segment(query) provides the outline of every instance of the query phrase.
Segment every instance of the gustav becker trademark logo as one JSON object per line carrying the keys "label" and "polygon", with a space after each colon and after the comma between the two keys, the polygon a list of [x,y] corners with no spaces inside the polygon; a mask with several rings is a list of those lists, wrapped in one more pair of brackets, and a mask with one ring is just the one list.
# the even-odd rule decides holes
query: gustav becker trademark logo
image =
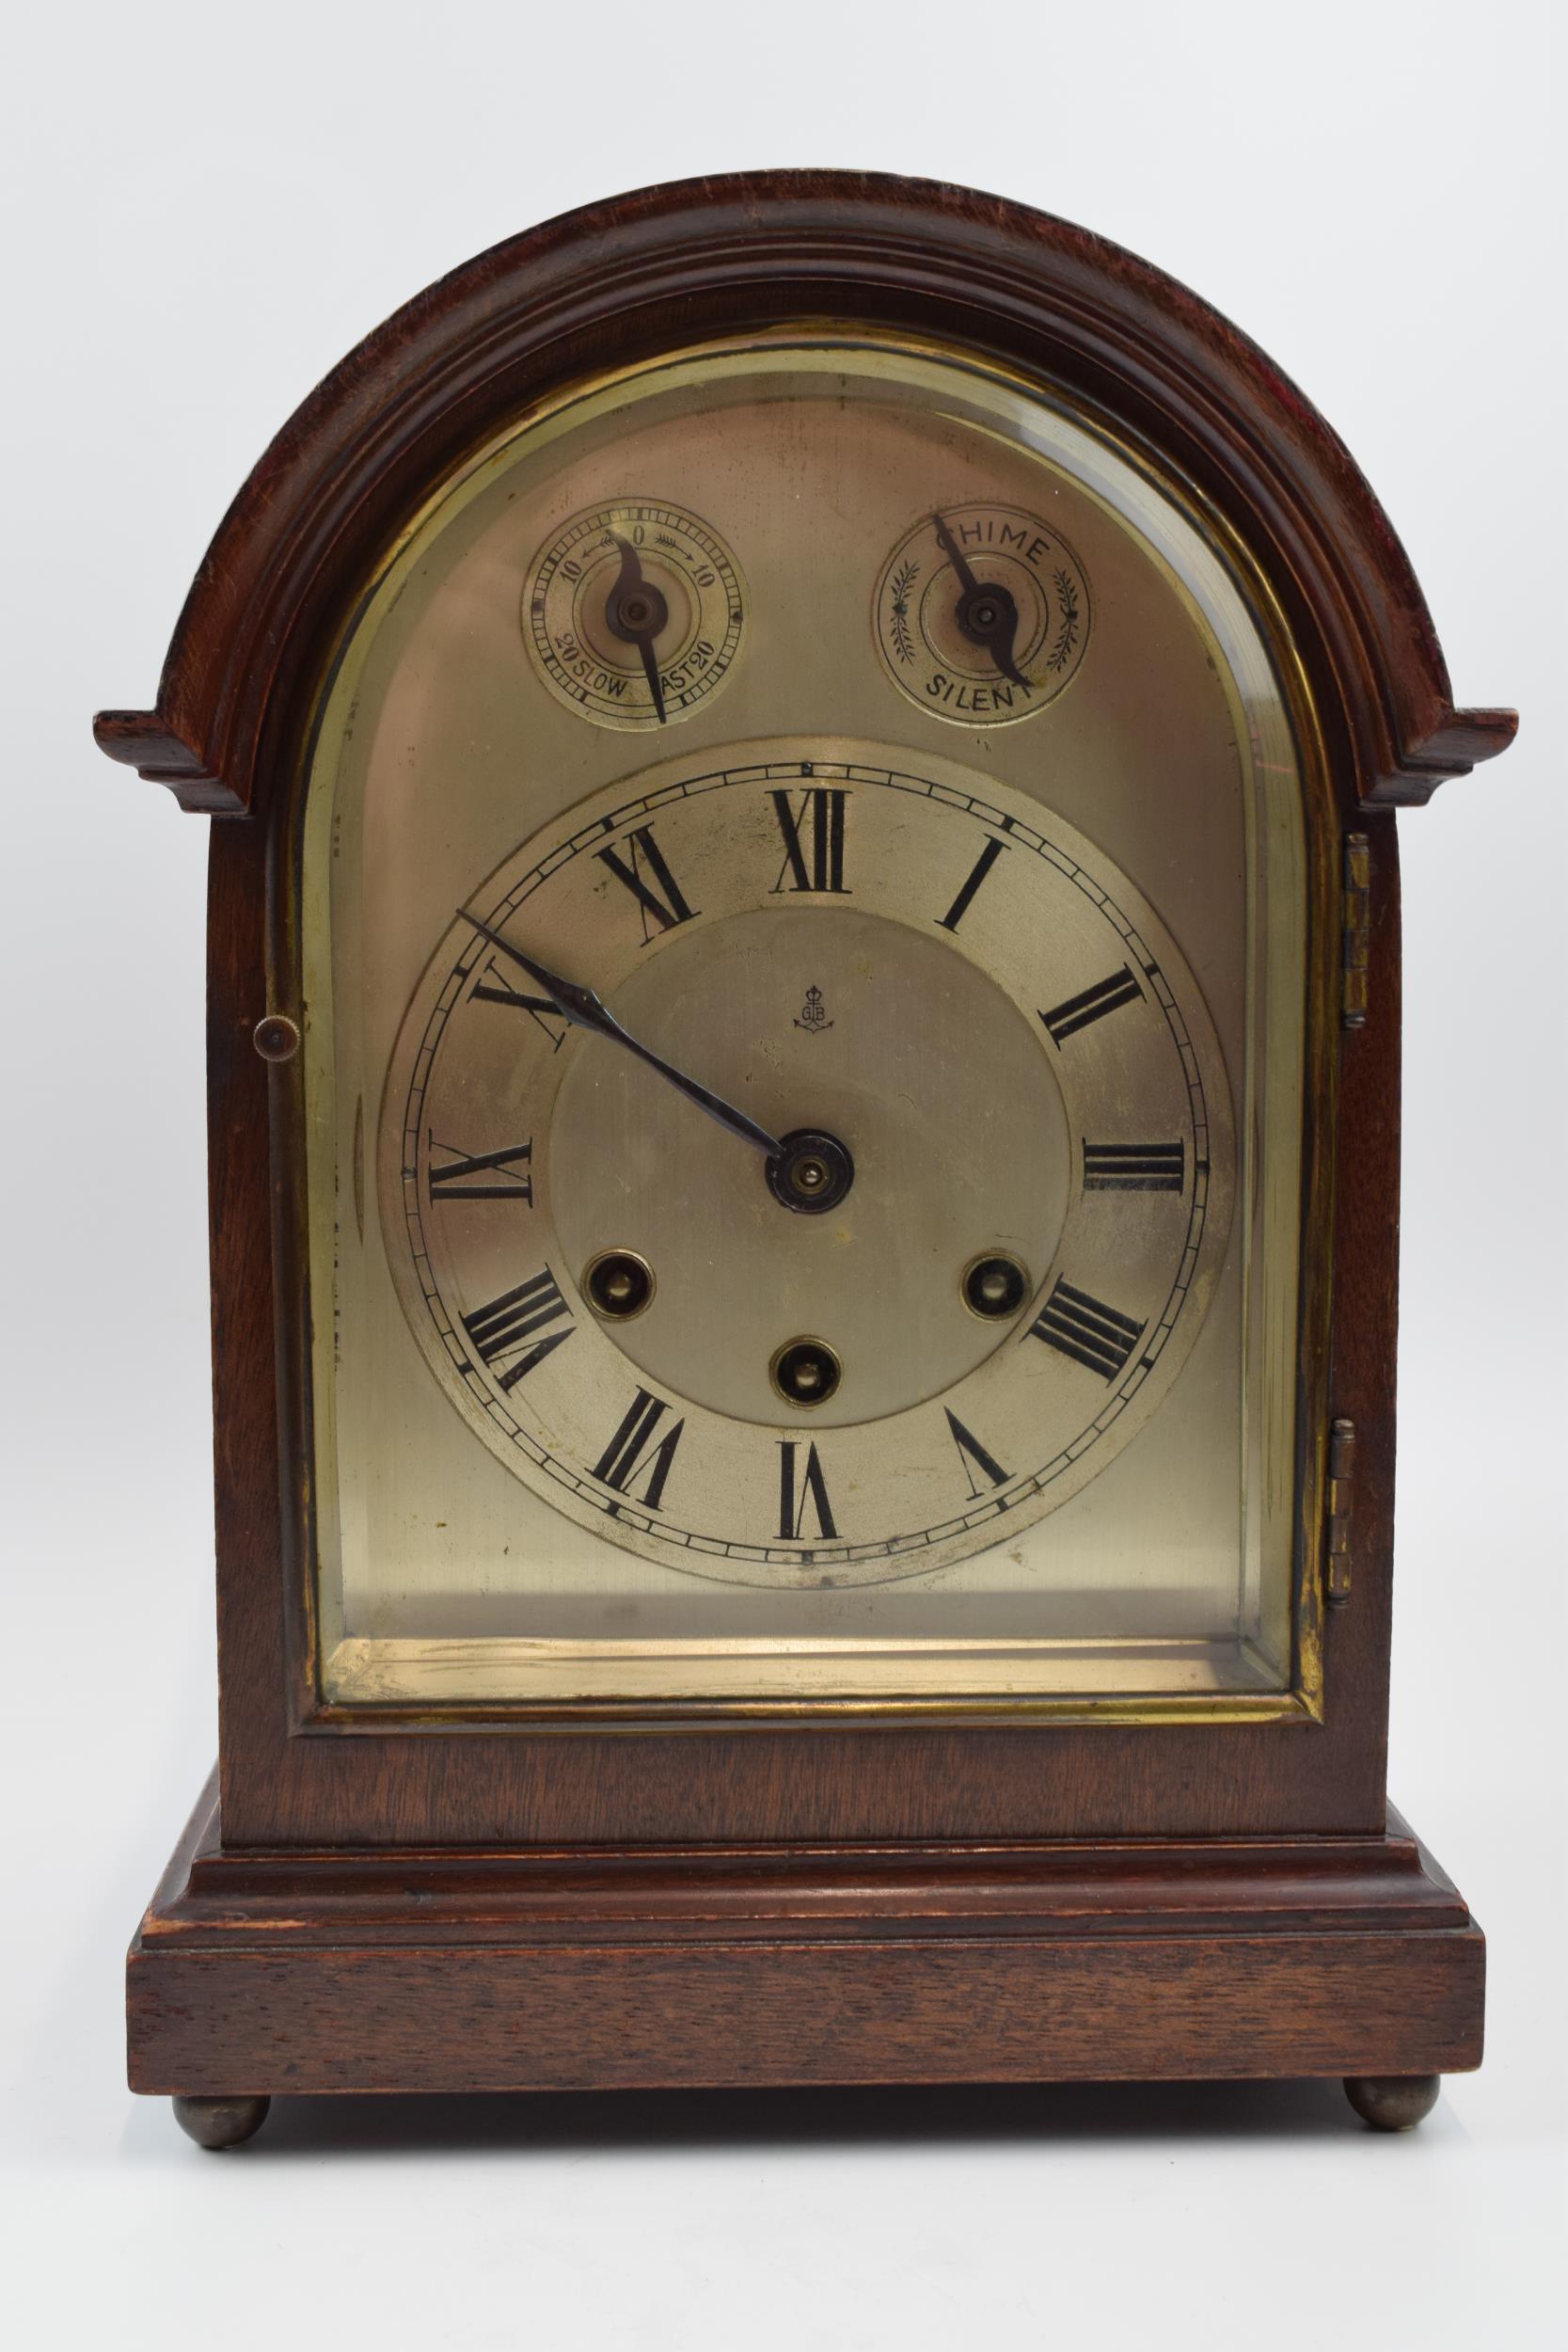
{"label": "gustav becker trademark logo", "polygon": [[821,989],[814,985],[808,989],[800,1015],[794,1022],[795,1027],[816,1034],[831,1029],[835,1024],[827,1016]]}

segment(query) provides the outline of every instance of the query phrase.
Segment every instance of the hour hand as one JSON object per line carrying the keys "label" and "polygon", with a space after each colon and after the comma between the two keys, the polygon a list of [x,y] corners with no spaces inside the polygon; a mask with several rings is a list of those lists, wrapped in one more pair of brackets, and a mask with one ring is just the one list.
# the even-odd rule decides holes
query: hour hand
{"label": "hour hand", "polygon": [[963,637],[990,656],[1003,676],[1029,691],[1029,684],[1017,666],[1015,650],[1019,623],[1018,606],[1011,593],[1001,583],[979,581],[964,555],[957,538],[941,514],[933,516],[935,533],[959,581],[959,596],[954,617]]}

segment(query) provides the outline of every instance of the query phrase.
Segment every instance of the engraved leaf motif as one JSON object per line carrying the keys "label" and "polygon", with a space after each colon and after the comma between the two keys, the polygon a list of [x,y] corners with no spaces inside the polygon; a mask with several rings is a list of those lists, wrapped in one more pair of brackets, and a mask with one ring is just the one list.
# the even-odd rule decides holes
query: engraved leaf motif
{"label": "engraved leaf motif", "polygon": [[895,575],[890,586],[891,632],[898,658],[907,664],[915,660],[915,649],[910,625],[910,592],[921,569],[918,560],[907,559]]}
{"label": "engraved leaf motif", "polygon": [[1047,668],[1053,673],[1059,673],[1067,667],[1078,642],[1082,619],[1082,610],[1076,584],[1070,573],[1062,567],[1053,573],[1060,621],[1058,631],[1047,659]]}

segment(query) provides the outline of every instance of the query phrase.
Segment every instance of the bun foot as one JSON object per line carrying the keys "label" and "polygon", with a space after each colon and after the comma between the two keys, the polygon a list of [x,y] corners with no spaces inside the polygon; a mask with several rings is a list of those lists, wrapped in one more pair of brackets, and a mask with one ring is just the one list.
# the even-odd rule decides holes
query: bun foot
{"label": "bun foot", "polygon": [[235,2147],[250,2139],[260,2130],[272,2104],[268,2096],[214,2097],[175,2095],[171,2101],[176,2119],[187,2135],[202,2148],[215,2151]]}
{"label": "bun foot", "polygon": [[1420,2122],[1433,2108],[1439,2094],[1441,2079],[1437,2074],[1404,2076],[1344,2077],[1344,2090],[1354,2111],[1374,2130],[1391,2132],[1406,2130]]}

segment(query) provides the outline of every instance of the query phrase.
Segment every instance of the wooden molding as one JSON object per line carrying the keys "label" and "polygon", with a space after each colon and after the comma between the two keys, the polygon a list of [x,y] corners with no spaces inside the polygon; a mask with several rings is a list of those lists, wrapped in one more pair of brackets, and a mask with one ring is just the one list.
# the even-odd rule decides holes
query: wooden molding
{"label": "wooden molding", "polygon": [[1191,292],[1129,253],[1062,220],[946,184],[866,174],[807,171],[731,175],[643,190],[569,215],[499,246],[436,282],[366,340],[305,401],[260,461],[217,531],[177,623],[153,711],[101,713],[94,730],[103,751],[173,789],[183,807],[213,815],[261,812],[273,772],[338,628],[404,519],[462,457],[532,403],[611,358],[622,362],[705,338],[827,315],[948,339],[1062,386],[1190,476],[1246,544],[1281,598],[1324,711],[1340,723],[1353,794],[1367,808],[1424,803],[1438,784],[1504,749],[1517,723],[1509,710],[1456,710],[1430,612],[1393,528],[1349,453],[1311,405],[1251,342]]}
{"label": "wooden molding", "polygon": [[[1317,2074],[1419,2078],[1480,2062],[1484,1945],[1458,1895],[1384,1804],[1392,1558],[1400,1020],[1399,883],[1393,816],[1512,739],[1512,712],[1455,709],[1432,620],[1393,529],[1342,444],[1259,348],[1173,279],[1071,225],[955,187],[863,174],[740,174],[639,192],[546,224],[472,261],[399,311],[315,389],[267,451],[218,530],[178,621],[153,710],[100,713],[99,744],[198,812],[248,820],[215,829],[210,863],[208,1009],[222,1798],[210,1787],[131,1949],[128,1992],[133,2087],[229,2105],[191,2127],[235,2140],[260,2118],[231,2112],[274,2091]],[[1298,1551],[1314,1620],[1314,1707],[1279,1724],[1008,1726],[981,1722],[607,1727],[322,1714],[314,1687],[301,1267],[288,1189],[302,1162],[300,1069],[256,1043],[292,955],[278,879],[295,838],[302,745],[341,631],[410,518],[453,470],[542,398],[676,347],[821,320],[856,323],[993,359],[1102,421],[1209,509],[1216,538],[1278,603],[1281,667],[1302,663],[1325,747],[1307,797],[1309,966],[1333,999],[1333,1035],[1307,1021],[1324,1077],[1303,1177],[1322,1295],[1298,1332]],[[1354,835],[1354,1001],[1342,994],[1345,834]],[[1332,1468],[1333,1509],[1320,1513],[1317,1470],[1330,1419],[1355,1433]],[[1333,1534],[1332,1610],[1320,1607],[1325,1534]]]}
{"label": "wooden molding", "polygon": [[230,2097],[287,2091],[502,2090],[737,2084],[1230,2078],[1263,2075],[1423,2075],[1475,2067],[1481,2059],[1484,1940],[1454,1889],[1396,1816],[1382,1836],[1341,1839],[1086,1844],[450,1852],[224,1852],[211,1783],[128,1956],[131,2087],[142,2092]]}
{"label": "wooden molding", "polygon": [[100,749],[118,762],[135,768],[144,779],[166,785],[187,813],[212,815],[245,815],[245,805],[191,745],[179,737],[156,711],[103,710],[94,719],[94,736]]}

